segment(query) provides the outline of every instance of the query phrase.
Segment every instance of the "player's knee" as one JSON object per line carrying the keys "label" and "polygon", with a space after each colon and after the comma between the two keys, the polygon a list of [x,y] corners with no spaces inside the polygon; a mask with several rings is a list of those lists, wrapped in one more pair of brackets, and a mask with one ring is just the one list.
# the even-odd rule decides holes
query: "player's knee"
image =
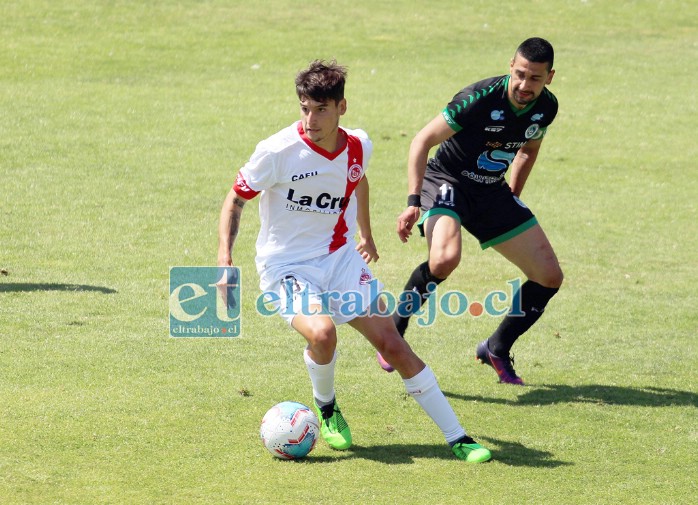
{"label": "player's knee", "polygon": [[333,325],[329,324],[316,324],[307,330],[304,336],[312,348],[317,349],[321,349],[329,351],[334,351],[337,342],[336,331]]}
{"label": "player's knee", "polygon": [[434,276],[440,279],[445,279],[456,269],[460,262],[461,257],[459,252],[453,252],[451,253],[444,253],[435,257],[431,257],[429,261],[429,269]]}
{"label": "player's knee", "polygon": [[564,278],[564,275],[559,264],[555,259],[539,266],[535,271],[529,273],[528,278],[533,281],[547,288],[552,288],[556,289],[561,286]]}
{"label": "player's knee", "polygon": [[555,279],[557,288],[561,287],[562,284],[564,279],[564,274],[561,268],[558,267],[558,271],[557,275]]}
{"label": "player's knee", "polygon": [[559,265],[555,265],[557,267],[548,269],[545,276],[544,281],[540,283],[545,287],[554,288],[560,288],[564,279],[564,275]]}

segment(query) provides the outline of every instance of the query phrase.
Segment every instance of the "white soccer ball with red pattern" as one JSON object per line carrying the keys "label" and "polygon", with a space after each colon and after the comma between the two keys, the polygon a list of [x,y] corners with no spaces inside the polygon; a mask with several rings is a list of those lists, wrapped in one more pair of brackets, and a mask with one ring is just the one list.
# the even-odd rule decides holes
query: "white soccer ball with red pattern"
{"label": "white soccer ball with red pattern", "polygon": [[263,418],[260,429],[260,436],[265,447],[275,456],[282,459],[294,459],[303,458],[312,451],[320,435],[320,428],[317,416],[310,408],[298,402],[284,401],[270,408]]}

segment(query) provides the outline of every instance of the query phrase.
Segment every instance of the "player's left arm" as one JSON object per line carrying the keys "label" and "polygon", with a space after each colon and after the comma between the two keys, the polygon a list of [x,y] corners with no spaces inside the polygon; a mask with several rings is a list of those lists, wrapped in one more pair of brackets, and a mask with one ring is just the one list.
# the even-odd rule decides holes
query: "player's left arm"
{"label": "player's left arm", "polygon": [[372,235],[370,217],[369,194],[369,185],[367,177],[364,175],[355,190],[357,201],[357,222],[359,230],[359,241],[355,249],[362,255],[365,262],[377,261],[379,257]]}
{"label": "player's left arm", "polygon": [[542,138],[540,139],[530,140],[521,147],[517,153],[510,167],[510,185],[512,193],[518,197],[522,192],[527,179],[532,170],[542,143]]}

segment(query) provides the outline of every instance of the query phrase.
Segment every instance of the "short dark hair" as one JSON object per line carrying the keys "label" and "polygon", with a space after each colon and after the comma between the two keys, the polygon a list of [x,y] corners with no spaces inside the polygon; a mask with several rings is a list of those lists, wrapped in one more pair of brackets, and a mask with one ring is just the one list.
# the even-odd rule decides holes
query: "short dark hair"
{"label": "short dark hair", "polygon": [[554,58],[554,51],[552,45],[545,39],[537,37],[533,37],[528,39],[527,39],[519,45],[516,52],[529,61],[537,63],[548,63],[548,72],[553,68]]}
{"label": "short dark hair", "polygon": [[316,101],[321,102],[331,99],[337,103],[344,98],[344,90],[347,72],[346,68],[340,65],[334,60],[327,62],[323,60],[315,60],[309,64],[308,68],[298,73],[295,80],[296,90],[297,94],[300,99],[309,98]]}

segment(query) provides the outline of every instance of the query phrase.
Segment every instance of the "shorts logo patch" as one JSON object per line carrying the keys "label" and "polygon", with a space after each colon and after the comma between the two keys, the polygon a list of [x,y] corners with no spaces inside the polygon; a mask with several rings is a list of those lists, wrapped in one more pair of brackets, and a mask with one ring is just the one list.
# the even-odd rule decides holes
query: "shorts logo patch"
{"label": "shorts logo patch", "polygon": [[513,197],[517,204],[521,206],[523,208],[528,209],[528,208],[517,196],[513,196]]}
{"label": "shorts logo patch", "polygon": [[282,279],[281,284],[287,295],[291,294],[294,295],[301,292],[301,287],[296,278],[291,275],[287,275]]}
{"label": "shorts logo patch", "polygon": [[372,279],[372,278],[371,274],[364,269],[362,269],[362,272],[360,276],[359,284],[361,285],[365,285],[370,283]]}

